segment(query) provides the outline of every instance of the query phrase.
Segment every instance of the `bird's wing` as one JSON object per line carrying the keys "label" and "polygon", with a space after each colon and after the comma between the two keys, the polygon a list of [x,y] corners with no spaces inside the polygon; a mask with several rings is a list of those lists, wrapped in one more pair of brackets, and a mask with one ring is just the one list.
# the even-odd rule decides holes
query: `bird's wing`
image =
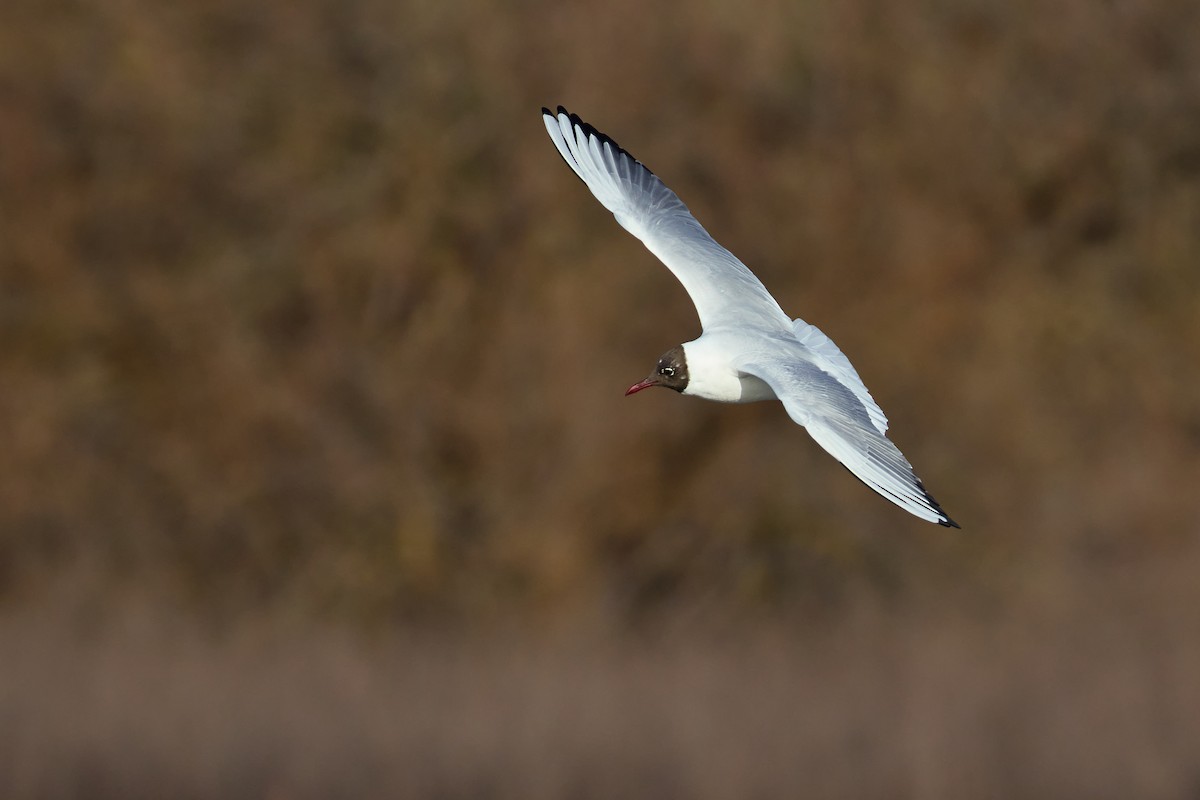
{"label": "bird's wing", "polygon": [[793,332],[798,342],[809,350],[814,363],[835,378],[853,393],[866,410],[871,422],[880,434],[885,434],[888,426],[887,418],[873,398],[852,364],[832,340],[815,326],[797,318],[794,322]]}
{"label": "bird's wing", "polygon": [[794,421],[806,428],[812,438],[864,483],[884,497],[918,517],[947,526],[958,527],[926,490],[899,449],[877,428],[870,412],[854,387],[848,386],[844,376],[832,374],[814,362],[770,353],[754,353],[740,358],[734,366],[742,373],[756,377],[767,383],[777,395]]}
{"label": "bird's wing", "polygon": [[693,300],[703,328],[724,325],[752,326],[772,330],[789,327],[790,320],[756,276],[730,252],[717,243],[692,215],[682,201],[650,171],[608,137],[560,106],[555,114],[542,108],[545,127],[563,158],[596,197],[615,216],[620,225],[643,242],[674,274]]}

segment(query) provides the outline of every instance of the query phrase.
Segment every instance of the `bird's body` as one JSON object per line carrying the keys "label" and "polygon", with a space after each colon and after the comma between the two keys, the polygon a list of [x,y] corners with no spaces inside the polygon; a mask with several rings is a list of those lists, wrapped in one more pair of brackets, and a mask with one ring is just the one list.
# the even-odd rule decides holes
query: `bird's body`
{"label": "bird's body", "polygon": [[703,328],[702,335],[665,353],[645,380],[629,388],[628,395],[656,385],[717,402],[737,403],[779,399],[795,422],[805,427],[818,443],[873,490],[918,517],[947,526],[958,527],[927,492],[900,451],[886,438],[887,420],[846,356],[816,327],[788,317],[754,274],[707,233],[678,197],[651,172],[609,138],[561,107],[555,113],[542,109],[546,129],[566,162],[626,230],[641,240],[675,275],[693,300]]}

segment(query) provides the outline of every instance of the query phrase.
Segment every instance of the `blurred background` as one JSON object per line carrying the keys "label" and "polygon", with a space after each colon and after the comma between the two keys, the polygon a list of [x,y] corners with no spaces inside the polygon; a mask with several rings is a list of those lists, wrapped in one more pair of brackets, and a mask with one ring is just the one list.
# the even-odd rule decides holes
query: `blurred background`
{"label": "blurred background", "polygon": [[[1014,2],[614,2],[603,4],[310,0],[165,4],[141,0],[8,0],[0,8],[0,786],[5,798],[128,797],[1093,797],[1194,798],[1200,793],[1200,185],[1200,5],[1185,0]],[[670,274],[599,206],[556,155],[537,112],[561,103],[607,133],[672,185],[715,237],[751,266],[789,312],[823,328],[851,358],[891,421],[891,435],[963,531],[922,523],[865,489],[773,404],[719,406],[661,391],[621,398],[665,349],[700,332],[691,303]]]}

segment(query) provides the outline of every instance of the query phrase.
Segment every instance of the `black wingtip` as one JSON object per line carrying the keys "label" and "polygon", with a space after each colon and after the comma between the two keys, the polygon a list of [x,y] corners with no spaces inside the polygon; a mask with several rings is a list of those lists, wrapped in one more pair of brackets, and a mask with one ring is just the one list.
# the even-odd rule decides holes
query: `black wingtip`
{"label": "black wingtip", "polygon": [[924,495],[925,498],[936,512],[940,514],[944,519],[936,521],[939,525],[950,528],[961,529],[961,526],[951,518],[942,508],[938,502],[928,491],[924,486],[919,477],[916,481],[918,487]]}
{"label": "black wingtip", "polygon": [[556,112],[552,112],[546,107],[542,107],[542,115],[557,118],[563,115],[567,117],[572,126],[581,129],[585,137],[595,137],[603,144],[608,144],[619,154],[626,156],[645,168],[643,164],[608,135],[598,130],[575,114],[568,111],[563,105],[558,105]]}
{"label": "black wingtip", "polygon": [[[933,510],[943,518],[934,521],[940,526],[961,529],[960,525],[948,516],[937,501],[925,488],[921,480],[914,475],[913,477],[922,494]],[[868,483],[843,464],[841,465],[846,471],[861,483],[887,499],[891,499],[888,495]]]}

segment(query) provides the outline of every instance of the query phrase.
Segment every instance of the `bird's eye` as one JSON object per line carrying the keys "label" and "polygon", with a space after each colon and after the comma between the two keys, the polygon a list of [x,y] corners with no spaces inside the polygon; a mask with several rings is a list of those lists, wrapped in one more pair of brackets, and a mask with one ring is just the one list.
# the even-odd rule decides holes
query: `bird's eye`
{"label": "bird's eye", "polygon": [[675,373],[675,367],[665,366],[660,368],[659,372],[662,375],[670,377],[673,377]]}

